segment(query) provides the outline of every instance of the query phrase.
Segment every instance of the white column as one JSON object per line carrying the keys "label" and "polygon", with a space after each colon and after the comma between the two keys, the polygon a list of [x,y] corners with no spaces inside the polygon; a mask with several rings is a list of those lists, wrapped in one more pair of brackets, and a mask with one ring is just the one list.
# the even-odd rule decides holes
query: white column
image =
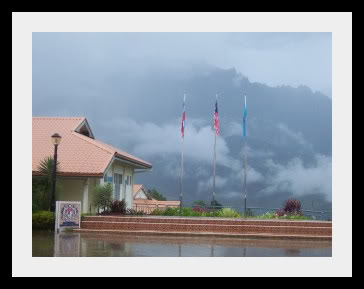
{"label": "white column", "polygon": [[84,183],[83,197],[82,204],[82,213],[88,213],[88,199],[89,183],[89,178],[87,178]]}
{"label": "white column", "polygon": [[132,171],[131,182],[131,202],[130,207],[133,208],[133,197],[134,181],[134,173],[135,169],[133,167]]}
{"label": "white column", "polygon": [[124,199],[126,202],[125,198],[126,200],[126,172],[125,167],[122,168],[123,174],[123,183],[121,187],[122,187],[122,193],[121,191],[122,199]]}

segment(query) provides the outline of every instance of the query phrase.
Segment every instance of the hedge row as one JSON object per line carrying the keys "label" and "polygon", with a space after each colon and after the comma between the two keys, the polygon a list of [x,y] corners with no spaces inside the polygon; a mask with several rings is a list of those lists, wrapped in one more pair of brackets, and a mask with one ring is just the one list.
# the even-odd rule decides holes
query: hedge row
{"label": "hedge row", "polygon": [[37,212],[32,214],[32,227],[33,229],[50,230],[54,230],[55,224],[55,214],[54,212],[44,211],[39,211]]}

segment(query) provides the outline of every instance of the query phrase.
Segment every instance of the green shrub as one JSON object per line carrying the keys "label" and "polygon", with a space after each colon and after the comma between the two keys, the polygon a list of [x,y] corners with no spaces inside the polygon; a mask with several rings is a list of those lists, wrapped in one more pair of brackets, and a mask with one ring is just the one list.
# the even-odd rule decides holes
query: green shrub
{"label": "green shrub", "polygon": [[127,209],[126,210],[126,215],[147,215],[143,212],[145,211],[138,211],[134,209],[130,208],[129,208]]}
{"label": "green shrub", "polygon": [[159,209],[155,209],[151,212],[151,216],[152,215],[162,216],[164,212],[163,210]]}
{"label": "green shrub", "polygon": [[38,211],[40,212],[33,213],[32,216],[32,227],[33,229],[48,230],[54,230],[55,224],[55,213],[47,211]]}
{"label": "green shrub", "polygon": [[272,212],[268,212],[262,215],[256,217],[258,218],[263,219],[278,219],[279,217],[276,213]]}
{"label": "green shrub", "polygon": [[202,215],[200,216],[205,217],[213,217],[214,215],[212,211],[210,212],[202,212]]}
{"label": "green shrub", "polygon": [[108,183],[104,183],[106,184],[96,186],[94,192],[94,199],[93,204],[97,209],[101,208],[104,210],[102,211],[107,211],[110,207],[112,203],[112,195],[113,189],[112,184]]}
{"label": "green shrub", "polygon": [[174,208],[168,207],[165,211],[164,209],[163,215],[166,216],[179,216],[179,208]]}
{"label": "green shrub", "polygon": [[93,213],[81,213],[81,219],[86,216],[94,216],[97,214]]}
{"label": "green shrub", "polygon": [[281,216],[275,212],[268,212],[262,215],[256,217],[258,218],[261,219],[280,219],[297,220],[312,220],[312,217],[308,217],[300,214],[296,215],[286,215]]}
{"label": "green shrub", "polygon": [[240,214],[236,211],[230,208],[224,208],[220,210],[219,209],[216,213],[216,216],[221,217],[232,218],[236,218],[240,217]]}
{"label": "green shrub", "polygon": [[[192,208],[182,208],[182,216],[196,216],[196,213],[198,212],[194,212]],[[178,215],[179,213],[179,208],[178,210]]]}

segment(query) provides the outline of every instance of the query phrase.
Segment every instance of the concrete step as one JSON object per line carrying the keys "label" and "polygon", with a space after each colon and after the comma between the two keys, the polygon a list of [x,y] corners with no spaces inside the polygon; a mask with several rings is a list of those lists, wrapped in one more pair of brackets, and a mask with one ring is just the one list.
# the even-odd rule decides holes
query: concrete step
{"label": "concrete step", "polygon": [[151,223],[155,224],[158,223],[181,224],[201,224],[234,225],[244,225],[267,226],[289,226],[316,227],[332,227],[332,222],[319,221],[293,220],[270,220],[248,219],[238,219],[218,218],[184,217],[172,217],[150,216],[145,217],[129,216],[121,217],[123,216],[85,216],[82,221],[95,221],[118,222],[127,223],[125,222],[138,223]]}
{"label": "concrete step", "polygon": [[107,230],[85,229],[75,229],[72,231],[81,233],[104,234],[140,236],[158,236],[181,237],[207,237],[228,238],[251,239],[255,239],[288,240],[297,240],[320,241],[332,241],[332,236],[330,235],[325,236],[307,235],[297,235],[289,234],[291,235],[279,234],[267,234],[259,233],[261,234],[243,233],[223,233],[201,232],[172,232],[174,231],[167,232],[163,231],[133,230]]}
{"label": "concrete step", "polygon": [[293,222],[291,226],[285,225],[281,226],[279,222],[274,223],[274,225],[256,225],[252,223],[248,225],[244,224],[233,225],[231,224],[227,225],[223,224],[203,224],[199,223],[197,224],[175,223],[162,223],[156,222],[152,223],[148,222],[143,223],[141,222],[121,222],[119,219],[117,222],[111,221],[87,221],[83,220],[81,223],[81,229],[102,230],[115,230],[138,231],[150,231],[173,232],[200,232],[223,233],[242,233],[265,234],[303,235],[326,236],[332,236],[332,227],[297,226]]}

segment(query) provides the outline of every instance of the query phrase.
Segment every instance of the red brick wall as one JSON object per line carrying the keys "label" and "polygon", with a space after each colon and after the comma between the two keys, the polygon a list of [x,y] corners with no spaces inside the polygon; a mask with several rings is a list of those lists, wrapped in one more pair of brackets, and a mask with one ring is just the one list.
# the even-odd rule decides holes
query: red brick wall
{"label": "red brick wall", "polygon": [[98,230],[113,230],[136,231],[180,232],[192,232],[244,234],[265,234],[288,235],[332,236],[332,222],[289,221],[259,220],[215,219],[183,218],[169,218],[147,217],[125,217],[89,216],[82,219],[81,226],[82,229]]}

